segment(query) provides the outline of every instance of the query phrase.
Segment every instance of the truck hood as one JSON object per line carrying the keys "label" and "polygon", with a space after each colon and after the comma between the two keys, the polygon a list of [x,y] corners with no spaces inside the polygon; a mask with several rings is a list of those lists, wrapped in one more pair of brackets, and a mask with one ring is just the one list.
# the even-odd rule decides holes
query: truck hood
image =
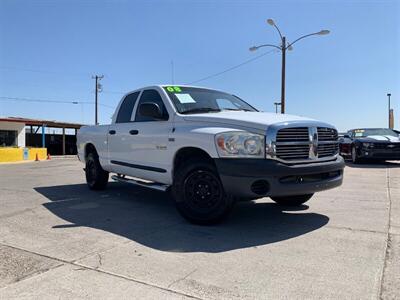
{"label": "truck hood", "polygon": [[280,114],[264,112],[257,112],[235,111],[224,111],[220,112],[217,112],[201,114],[187,115],[184,116],[184,120],[198,122],[219,123],[247,127],[255,128],[264,130],[270,125],[278,123],[293,122],[303,121],[308,122],[308,121],[315,122],[315,120],[298,116],[284,114]]}

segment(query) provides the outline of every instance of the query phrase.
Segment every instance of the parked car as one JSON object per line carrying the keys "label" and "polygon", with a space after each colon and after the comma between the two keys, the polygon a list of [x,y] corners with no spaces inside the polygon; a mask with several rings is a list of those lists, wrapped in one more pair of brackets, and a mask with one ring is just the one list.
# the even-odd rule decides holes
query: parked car
{"label": "parked car", "polygon": [[340,154],[345,157],[351,159],[353,163],[357,163],[363,160],[400,160],[400,138],[398,133],[391,129],[385,128],[362,128],[360,129],[353,129],[348,131],[343,137],[339,139],[340,147]]}
{"label": "parked car", "polygon": [[337,130],[331,125],[311,119],[290,115],[261,112],[234,95],[210,89],[186,86],[151,86],[128,93],[120,101],[110,125],[90,126],[80,128],[77,137],[79,159],[84,163],[87,183],[90,189],[103,189],[107,185],[109,172],[116,173],[112,179],[163,191],[171,191],[178,210],[185,218],[194,223],[207,224],[217,222],[227,215],[237,200],[255,199],[267,196],[279,204],[286,205],[300,205],[310,199],[314,193],[342,185],[344,161],[338,154],[338,141]]}

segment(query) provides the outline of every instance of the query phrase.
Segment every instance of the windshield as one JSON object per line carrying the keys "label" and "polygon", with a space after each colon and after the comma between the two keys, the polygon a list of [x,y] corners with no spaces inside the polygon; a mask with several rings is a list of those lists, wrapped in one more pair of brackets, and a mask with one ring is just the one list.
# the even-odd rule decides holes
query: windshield
{"label": "windshield", "polygon": [[235,96],[225,93],[213,90],[199,88],[187,87],[169,86],[164,88],[168,94],[178,112],[184,114],[206,113],[217,112],[226,110],[235,111],[257,111],[257,110],[239,98]]}
{"label": "windshield", "polygon": [[364,137],[377,135],[390,136],[398,137],[398,134],[392,130],[383,128],[384,129],[360,129],[354,130],[354,136],[357,137]]}

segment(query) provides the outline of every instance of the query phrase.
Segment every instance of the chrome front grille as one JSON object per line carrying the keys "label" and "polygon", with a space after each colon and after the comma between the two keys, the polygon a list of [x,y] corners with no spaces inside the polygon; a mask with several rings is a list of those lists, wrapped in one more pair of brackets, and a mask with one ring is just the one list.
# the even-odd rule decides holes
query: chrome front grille
{"label": "chrome front grille", "polygon": [[338,137],[338,133],[336,129],[327,127],[319,127],[317,128],[318,136],[318,157],[328,157],[333,156],[338,154],[339,150]]}
{"label": "chrome front grille", "polygon": [[326,157],[335,155],[338,153],[339,147],[338,143],[331,143],[329,144],[319,144],[318,147],[318,157]]}
{"label": "chrome front grille", "polygon": [[310,147],[308,143],[304,145],[284,145],[277,143],[276,148],[276,155],[281,159],[287,160],[298,159],[308,159],[309,157]]}
{"label": "chrome front grille", "polygon": [[318,141],[337,141],[338,139],[338,134],[337,130],[333,128],[323,127],[319,127],[317,128],[318,136]]}
{"label": "chrome front grille", "polygon": [[308,127],[296,127],[294,128],[285,128],[278,131],[276,138],[276,142],[298,142],[303,141],[308,142],[309,140],[309,132]]}
{"label": "chrome front grille", "polygon": [[283,161],[287,161],[292,163],[331,159],[338,154],[339,147],[338,142],[338,133],[336,129],[328,127],[300,127],[285,127],[277,130],[275,137],[270,140],[270,145],[266,145],[273,151],[267,151],[267,158],[275,158]]}

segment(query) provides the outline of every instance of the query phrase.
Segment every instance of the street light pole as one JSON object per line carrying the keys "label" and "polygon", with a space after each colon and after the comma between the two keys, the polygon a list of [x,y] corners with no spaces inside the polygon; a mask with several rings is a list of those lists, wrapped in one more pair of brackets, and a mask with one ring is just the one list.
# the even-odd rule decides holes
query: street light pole
{"label": "street light pole", "polygon": [[310,36],[317,35],[325,35],[331,32],[328,30],[321,30],[321,31],[305,35],[298,38],[291,43],[286,43],[286,37],[282,35],[278,27],[272,19],[268,19],[267,22],[270,25],[276,28],[281,40],[281,45],[279,46],[271,44],[266,44],[258,46],[254,46],[249,48],[250,51],[255,51],[260,48],[265,47],[273,47],[279,49],[281,52],[282,57],[281,86],[281,113],[284,114],[286,109],[285,96],[285,84],[286,62],[286,50],[292,50],[292,45],[300,40]]}
{"label": "street light pole", "polygon": [[281,113],[284,114],[285,112],[285,78],[286,60],[286,38],[284,35],[282,38],[282,45],[281,49],[282,55],[282,62],[281,81]]}
{"label": "street light pole", "polygon": [[392,127],[391,126],[391,103],[390,96],[391,98],[391,93],[389,93],[387,94],[388,98],[388,128]]}

